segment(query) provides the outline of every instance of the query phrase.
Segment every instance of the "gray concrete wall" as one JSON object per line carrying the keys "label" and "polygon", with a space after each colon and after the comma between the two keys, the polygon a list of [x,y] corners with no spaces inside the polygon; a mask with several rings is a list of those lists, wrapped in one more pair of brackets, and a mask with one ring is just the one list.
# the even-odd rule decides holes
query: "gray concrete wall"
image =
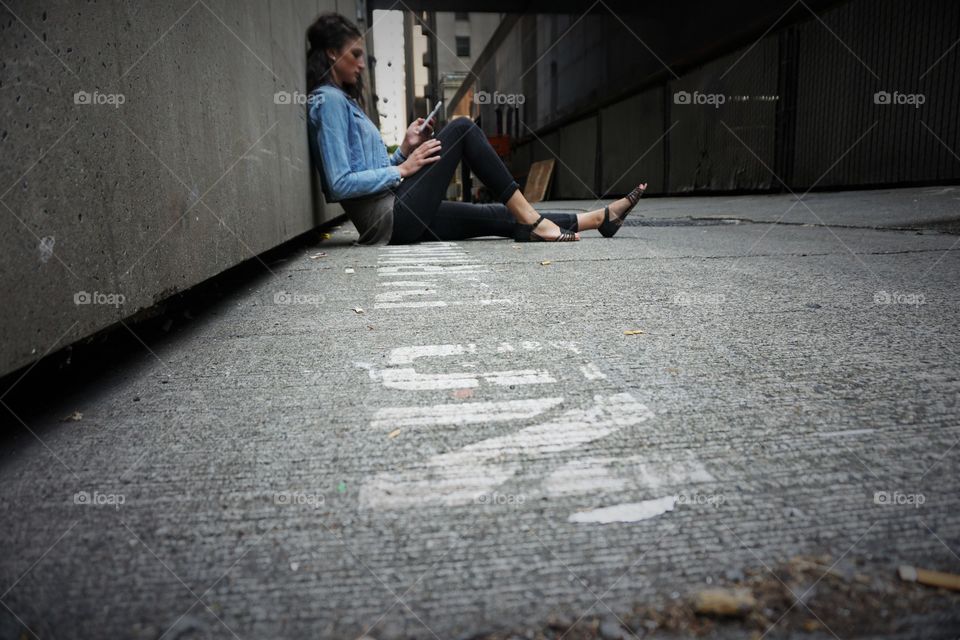
{"label": "gray concrete wall", "polygon": [[764,190],[776,185],[770,171],[774,165],[778,67],[778,41],[776,36],[768,36],[748,50],[733,52],[668,83],[666,96],[669,109],[669,175],[668,192],[681,193],[705,190],[722,191],[745,189]]}
{"label": "gray concrete wall", "polygon": [[[488,66],[479,73],[478,87],[489,92],[524,93],[522,144],[514,152],[510,167],[516,175],[525,175],[535,148],[550,136],[579,142],[555,148],[558,167],[551,198],[571,197],[571,185],[594,185],[596,165],[585,161],[591,144],[583,135],[591,126],[600,142],[598,192],[625,193],[641,179],[650,182],[649,193],[794,189],[953,181],[960,179],[959,84],[955,81],[960,61],[955,44],[960,34],[960,4],[943,0],[916,2],[854,0],[844,3],[808,3],[760,39],[747,39],[730,52],[693,67],[690,61],[743,27],[729,24],[747,15],[757,23],[773,6],[738,6],[736,12],[704,5],[701,11],[676,17],[676,7],[660,6],[645,15],[532,16],[517,23]],[[921,106],[874,103],[877,91],[923,97]],[[723,96],[724,101],[717,109],[709,104],[683,104],[675,100],[676,93]],[[487,133],[496,131],[491,106],[480,110]],[[647,78],[648,85],[622,98],[617,93]],[[677,71],[673,77],[657,58]],[[815,18],[806,5],[820,9]]]}
{"label": "gray concrete wall", "polygon": [[558,158],[562,158],[555,170],[554,198],[589,198],[596,192],[595,175],[597,143],[597,117],[580,120],[561,129],[559,133],[559,148],[554,148]]}
{"label": "gray concrete wall", "polygon": [[600,116],[601,130],[601,150],[604,155],[602,164],[602,188],[604,192],[627,193],[640,182],[647,181],[650,193],[665,191],[664,178],[664,138],[663,134],[664,88],[658,87],[601,110]]}
{"label": "gray concrete wall", "polygon": [[[3,123],[0,135],[0,291],[0,374],[7,373],[65,345],[88,336],[308,230],[343,211],[314,198],[304,105],[277,103],[277,92],[305,94],[305,30],[318,11],[336,9],[355,20],[355,3],[311,0],[215,0],[154,3],[18,1],[0,9],[0,111]],[[74,101],[78,91],[91,95],[89,103]]]}

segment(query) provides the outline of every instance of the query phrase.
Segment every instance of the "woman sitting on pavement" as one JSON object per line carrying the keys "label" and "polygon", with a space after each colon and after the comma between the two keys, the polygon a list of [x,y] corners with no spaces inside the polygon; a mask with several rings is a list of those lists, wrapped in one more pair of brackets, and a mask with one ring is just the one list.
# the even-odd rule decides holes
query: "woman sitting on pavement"
{"label": "woman sitting on pavement", "polygon": [[[362,34],[352,22],[335,12],[320,15],[307,31],[310,45],[308,56],[308,125],[311,156],[319,171],[327,201],[340,202],[360,233],[360,244],[402,244],[433,240],[456,240],[484,236],[500,236],[522,241],[579,241],[579,231],[598,229],[605,237],[613,237],[647,186],[639,184],[629,195],[602,208],[584,213],[538,213],[523,196],[507,168],[495,152],[481,129],[469,118],[455,118],[433,138],[433,119],[420,134],[423,117],[410,125],[398,150],[390,157],[377,128],[362,109],[362,73],[365,68]],[[447,187],[463,157],[499,202],[480,204],[444,201]]]}

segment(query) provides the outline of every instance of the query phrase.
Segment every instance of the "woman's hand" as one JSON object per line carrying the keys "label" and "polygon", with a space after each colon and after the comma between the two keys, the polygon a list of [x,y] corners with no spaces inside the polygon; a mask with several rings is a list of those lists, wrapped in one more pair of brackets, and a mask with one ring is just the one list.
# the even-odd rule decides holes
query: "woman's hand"
{"label": "woman's hand", "polygon": [[429,123],[424,129],[422,133],[418,133],[420,128],[424,122],[424,118],[421,117],[412,123],[407,130],[403,141],[400,146],[400,150],[404,155],[409,157],[412,151],[418,148],[424,142],[430,139],[433,134],[433,126],[436,122],[436,117],[432,118]]}
{"label": "woman's hand", "polygon": [[441,147],[440,139],[430,139],[418,146],[403,163],[398,166],[401,177],[406,178],[414,174],[423,167],[434,163],[440,160],[441,156],[439,154]]}

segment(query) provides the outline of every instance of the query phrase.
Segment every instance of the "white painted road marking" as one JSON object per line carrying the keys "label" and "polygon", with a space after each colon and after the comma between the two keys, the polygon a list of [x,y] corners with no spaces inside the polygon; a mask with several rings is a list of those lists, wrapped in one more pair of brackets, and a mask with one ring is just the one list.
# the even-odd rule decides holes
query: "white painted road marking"
{"label": "white painted road marking", "polygon": [[[470,281],[478,281],[476,273],[489,273],[489,269],[479,264],[464,250],[455,243],[425,243],[417,246],[383,247],[378,258],[377,277],[389,278],[409,276],[432,278],[439,276],[454,276]],[[415,287],[410,291],[397,291],[378,294],[373,308],[379,310],[406,308],[421,309],[473,305],[485,306],[492,305],[513,304],[511,299],[496,298],[443,300],[409,299],[413,297],[437,296],[437,281],[404,280],[396,282],[380,282],[381,286],[396,286]],[[486,283],[479,282],[475,287],[490,288]]]}
{"label": "white painted road marking", "polygon": [[395,348],[391,350],[388,360],[390,366],[406,365],[413,364],[416,359],[426,357],[442,357],[476,353],[476,344],[465,344],[420,345]]}
{"label": "white painted road marking", "polygon": [[419,426],[437,426],[441,425],[460,426],[470,424],[504,422],[504,421],[530,419],[561,404],[563,399],[559,397],[550,397],[496,402],[478,402],[436,405],[423,407],[390,407],[377,410],[370,427],[379,428],[389,428]]}
{"label": "white painted road marking", "polygon": [[414,368],[389,368],[380,371],[380,378],[385,387],[406,390],[436,390],[466,388],[474,388],[480,386],[480,379],[497,386],[541,384],[557,382],[550,374],[543,370],[517,370],[476,373],[465,372],[459,373],[418,373]]}
{"label": "white painted road marking", "polygon": [[581,371],[586,379],[589,380],[606,379],[606,375],[602,373],[594,363],[589,363],[580,367]]}
{"label": "white painted road marking", "polygon": [[[667,486],[672,492],[687,488],[692,484],[711,482],[715,480],[702,463],[688,455],[678,459],[664,459],[650,460],[648,455],[636,455],[625,457],[591,457],[574,460],[564,465],[545,478],[543,485],[546,495],[552,497],[592,494],[634,488],[647,491],[662,489]],[[612,467],[616,467],[617,475],[613,475]]]}
{"label": "white painted road marking", "polygon": [[677,496],[667,496],[661,498],[633,503],[627,503],[574,513],[569,516],[568,521],[574,523],[595,523],[634,522],[652,518],[673,510],[678,498]]}
{"label": "white painted road marking", "polygon": [[[398,472],[379,473],[364,484],[360,492],[361,505],[368,508],[407,508],[415,506],[467,504],[501,484],[517,473],[520,467],[520,457],[540,458],[573,449],[607,436],[624,428],[637,425],[651,418],[654,413],[627,392],[610,396],[594,395],[594,404],[587,409],[568,409],[559,418],[522,429],[513,434],[485,439],[452,452],[432,456],[421,465]],[[514,461],[500,462],[512,457]]]}
{"label": "white painted road marking", "polygon": [[487,272],[490,271],[481,265],[476,264],[472,265],[453,265],[449,266],[431,265],[408,265],[377,267],[378,276],[386,276],[390,277],[399,276],[424,275],[436,276],[443,275],[452,275],[452,276]]}

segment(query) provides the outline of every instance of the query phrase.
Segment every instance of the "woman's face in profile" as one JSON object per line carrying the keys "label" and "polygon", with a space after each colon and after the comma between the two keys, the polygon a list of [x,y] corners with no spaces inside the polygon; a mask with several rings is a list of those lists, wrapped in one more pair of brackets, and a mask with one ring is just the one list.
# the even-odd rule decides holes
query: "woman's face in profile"
{"label": "woman's face in profile", "polygon": [[[355,84],[360,81],[361,74],[365,67],[363,43],[362,38],[358,38],[347,42],[339,52],[335,52],[336,60],[333,65],[333,73],[335,81],[342,86]],[[327,55],[334,55],[332,51]]]}

